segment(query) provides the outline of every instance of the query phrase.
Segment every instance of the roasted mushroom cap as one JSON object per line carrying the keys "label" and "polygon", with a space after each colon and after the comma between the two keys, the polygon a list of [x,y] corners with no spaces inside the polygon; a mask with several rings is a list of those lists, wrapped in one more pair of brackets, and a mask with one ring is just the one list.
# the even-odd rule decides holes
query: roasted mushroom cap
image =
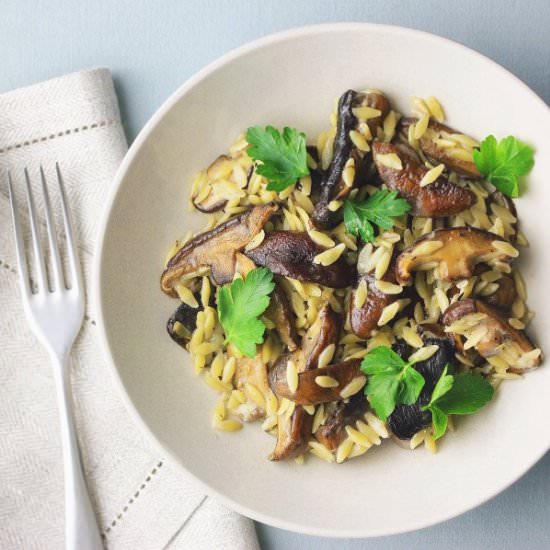
{"label": "roasted mushroom cap", "polygon": [[446,331],[452,334],[466,339],[464,345],[465,349],[474,348],[484,358],[490,358],[497,356],[509,365],[511,372],[520,372],[534,368],[540,364],[541,358],[540,349],[535,348],[523,331],[513,328],[499,310],[478,299],[466,299],[451,305],[445,312],[442,318],[443,322],[447,326]]}
{"label": "roasted mushroom cap", "polygon": [[281,340],[291,352],[295,351],[299,345],[299,340],[295,324],[295,319],[285,292],[280,286],[277,285],[271,295],[271,300],[268,308],[264,315],[273,322]]}
{"label": "roasted mushroom cap", "polygon": [[[411,207],[410,214],[415,216],[438,217],[444,217],[457,214],[473,205],[476,199],[473,192],[452,183],[444,176],[440,176],[432,183],[423,187],[419,186],[421,181],[428,171],[426,167],[418,162],[413,156],[408,154],[397,146],[389,143],[375,142],[373,146],[374,160],[380,176],[389,189],[396,191],[410,203]],[[391,155],[395,155],[399,159],[401,168],[388,166],[385,159],[382,155]]]}
{"label": "roasted mushroom cap", "polygon": [[[355,183],[356,170],[369,150],[365,136],[365,131],[359,132],[361,120],[368,126],[367,134],[376,135],[390,109],[389,101],[382,93],[360,93],[353,90],[348,90],[339,98],[337,113],[337,128],[333,147],[334,155],[323,180],[320,195],[311,218],[316,227],[326,229],[336,226],[342,218],[342,209],[332,211],[329,207],[330,201],[341,200],[348,196]],[[369,117],[365,120],[360,116],[364,111],[368,111]],[[348,169],[348,177],[343,177],[344,169]],[[359,137],[353,140],[351,132],[354,132]],[[358,139],[363,143],[358,147]]]}
{"label": "roasted mushroom cap", "polygon": [[439,271],[438,275],[441,279],[449,281],[472,276],[475,265],[481,261],[496,261],[505,262],[511,260],[511,257],[503,253],[498,243],[508,243],[505,239],[486,231],[473,228],[460,227],[448,229],[440,229],[423,236],[399,255],[396,262],[396,278],[401,285],[410,282],[413,270],[418,267],[433,264],[433,268],[439,266]]}
{"label": "roasted mushroom cap", "polygon": [[334,451],[347,436],[345,428],[349,425],[353,425],[357,420],[361,419],[367,410],[368,404],[363,390],[355,394],[345,401],[339,401],[332,412],[328,415],[322,426],[320,426],[314,434],[317,440],[330,450]]}
{"label": "roasted mushroom cap", "polygon": [[[482,178],[474,162],[472,153],[473,147],[478,145],[476,141],[469,137],[445,125],[431,119],[425,132],[419,140],[420,147],[425,154],[431,159],[435,160],[444,164],[457,172],[472,178]],[[418,119],[412,118],[405,118],[400,121],[401,125],[406,128],[411,124],[416,123]]]}
{"label": "roasted mushroom cap", "polygon": [[169,262],[161,277],[161,289],[170,296],[175,296],[174,285],[183,277],[190,279],[196,276],[210,272],[215,283],[221,285],[231,281],[235,272],[235,254],[244,248],[261,229],[277,209],[277,205],[266,205],[255,207],[229,220],[210,231],[198,235],[181,248]]}
{"label": "roasted mushroom cap", "polygon": [[342,257],[328,267],[314,262],[315,256],[326,250],[315,243],[306,232],[288,231],[274,231],[267,233],[261,244],[255,248],[246,252],[247,256],[253,260],[257,265],[266,266],[275,274],[282,275],[303,281],[318,283],[333,288],[344,288],[351,285],[355,277],[355,269],[348,265]]}
{"label": "roasted mushroom cap", "polygon": [[209,213],[220,210],[227,204],[227,192],[225,189],[228,183],[240,188],[245,188],[253,172],[253,161],[248,156],[244,148],[230,155],[221,155],[207,168],[205,176],[205,180],[201,187],[195,192],[192,198],[193,205],[200,211],[205,213]]}
{"label": "roasted mushroom cap", "polygon": [[[342,322],[340,316],[326,303],[320,311],[317,319],[308,330],[302,341],[302,347],[291,354],[285,354],[276,364],[284,364],[285,368],[289,359],[292,358],[295,362],[299,372],[317,368],[319,356],[323,350],[330,345],[337,343]],[[311,434],[312,417],[304,411],[301,406],[296,406],[290,418],[285,415],[279,418],[277,430],[277,446],[270,456],[270,460],[281,460],[297,454],[303,451]],[[276,389],[272,388],[275,394],[278,395]]]}
{"label": "roasted mushroom cap", "polygon": [[[182,302],[170,317],[167,322],[166,328],[168,333],[173,340],[182,347],[186,348],[193,332],[196,328],[197,316],[199,312],[203,308],[193,308]],[[194,296],[200,304],[200,295],[198,293]]]}
{"label": "roasted mushroom cap", "polygon": [[[287,363],[284,359],[278,361],[269,374],[269,382],[272,389],[277,396],[289,399],[300,405],[315,405],[328,402],[337,401],[343,398],[341,392],[346,386],[357,378],[361,378],[365,384],[367,379],[360,371],[361,359],[353,359],[321,368],[317,368],[300,373],[298,377],[298,388],[293,392],[288,385],[287,376]],[[324,387],[321,382],[328,377],[335,380],[335,385],[330,387]]]}
{"label": "roasted mushroom cap", "polygon": [[[422,337],[425,345],[435,345],[439,346],[435,354],[426,360],[414,364],[414,368],[424,377],[425,383],[417,402],[411,405],[398,404],[388,419],[388,424],[392,432],[398,439],[405,440],[409,439],[416,433],[431,424],[431,413],[420,409],[430,401],[433,390],[445,367],[453,361],[455,348],[452,340],[447,337],[430,336],[427,331]],[[393,349],[406,360],[411,354],[411,348],[401,341],[394,345]],[[440,331],[432,329],[431,334]]]}

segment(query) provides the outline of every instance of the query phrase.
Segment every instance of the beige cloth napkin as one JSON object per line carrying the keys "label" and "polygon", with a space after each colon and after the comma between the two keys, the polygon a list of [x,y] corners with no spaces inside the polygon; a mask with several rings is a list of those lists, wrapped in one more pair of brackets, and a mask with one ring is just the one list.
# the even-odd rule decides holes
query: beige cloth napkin
{"label": "beige cloth napkin", "polygon": [[[88,292],[95,235],[105,196],[117,168],[127,149],[112,81],[109,70],[98,69],[71,74],[0,96],[0,549],[58,549],[63,547],[63,481],[58,420],[52,373],[47,357],[27,327],[19,296],[4,170],[10,169],[19,185],[24,167],[28,167],[36,183],[38,166],[43,163],[47,176],[53,178],[53,163],[60,162],[77,229]],[[120,400],[97,342],[94,312],[88,307],[84,325],[73,352],[73,389],[76,419],[87,479],[106,546],[112,549],[254,550],[259,548],[252,522],[220,506],[201,492],[185,475],[158,452],[134,424]]]}

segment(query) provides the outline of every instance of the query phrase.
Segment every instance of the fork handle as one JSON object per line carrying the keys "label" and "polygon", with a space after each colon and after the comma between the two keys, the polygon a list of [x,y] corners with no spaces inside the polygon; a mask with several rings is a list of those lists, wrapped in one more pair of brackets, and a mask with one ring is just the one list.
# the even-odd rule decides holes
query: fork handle
{"label": "fork handle", "polygon": [[70,380],[69,357],[68,353],[57,354],[52,352],[51,359],[53,364],[60,416],[62,449],[64,468],[65,496],[65,550],[104,550],[99,530],[86,485],[74,423],[73,416],[70,386]]}

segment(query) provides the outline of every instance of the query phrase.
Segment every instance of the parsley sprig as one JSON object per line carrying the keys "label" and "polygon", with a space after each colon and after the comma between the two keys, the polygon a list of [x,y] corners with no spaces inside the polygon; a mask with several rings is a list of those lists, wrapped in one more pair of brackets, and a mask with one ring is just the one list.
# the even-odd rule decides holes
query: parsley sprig
{"label": "parsley sprig", "polygon": [[379,418],[385,421],[398,404],[412,404],[416,402],[425,383],[423,376],[412,367],[414,361],[405,362],[396,352],[386,346],[379,346],[370,351],[364,358],[361,364],[361,371],[368,375],[368,382],[365,388],[365,393]]}
{"label": "parsley sprig", "polygon": [[272,126],[263,127],[255,126],[247,129],[246,139],[250,146],[247,151],[249,156],[258,162],[256,172],[269,180],[266,190],[279,192],[293,184],[301,177],[309,174],[307,163],[306,135],[293,128],[285,127],[282,133]]}
{"label": "parsley sprig", "polygon": [[[416,403],[425,384],[425,378],[413,367],[414,361],[405,361],[388,346],[379,346],[370,351],[364,358],[361,364],[361,370],[369,377],[364,391],[377,416],[385,422],[398,404],[410,405]],[[465,415],[473,413],[488,403],[493,397],[494,387],[482,376],[469,373],[462,373],[455,375],[448,374],[449,365],[447,365],[435,386],[430,401],[421,409],[431,411],[435,439],[439,438],[446,432],[449,414]]]}
{"label": "parsley sprig", "polygon": [[481,143],[479,149],[473,151],[474,162],[481,174],[500,191],[509,197],[516,198],[520,193],[518,177],[528,174],[534,165],[534,150],[514,137],[509,135],[498,142],[493,135],[489,135]]}
{"label": "parsley sprig", "polygon": [[260,267],[250,271],[244,279],[238,278],[232,282],[219,288],[217,299],[217,307],[219,319],[226,336],[226,341],[230,342],[243,354],[250,357],[254,357],[256,353],[256,344],[262,344],[266,326],[259,317],[268,307],[270,300],[270,293],[274,290],[273,274],[268,268]]}
{"label": "parsley sprig", "polygon": [[391,229],[394,224],[393,218],[400,216],[406,213],[410,210],[410,205],[404,198],[397,198],[397,192],[383,189],[376,192],[364,201],[359,202],[349,199],[344,202],[344,222],[347,232],[355,236],[360,236],[365,243],[372,242],[375,238],[373,224],[385,230]]}
{"label": "parsley sprig", "polygon": [[421,409],[431,411],[434,431],[434,439],[440,438],[446,431],[448,423],[448,416],[452,414],[461,415],[472,414],[488,403],[494,395],[494,387],[482,376],[465,372],[454,376],[447,374],[447,368],[445,368],[433,391],[430,402]]}

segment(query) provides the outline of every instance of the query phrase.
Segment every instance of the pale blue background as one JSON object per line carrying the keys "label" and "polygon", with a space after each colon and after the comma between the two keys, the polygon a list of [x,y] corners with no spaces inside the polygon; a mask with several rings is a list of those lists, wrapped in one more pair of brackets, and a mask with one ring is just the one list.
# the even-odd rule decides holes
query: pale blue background
{"label": "pale blue background", "polygon": [[[463,43],[493,58],[528,83],[537,93],[550,103],[550,2],[546,0],[276,0],[180,0],[148,1],[0,0],[0,92],[79,69],[101,65],[110,67],[114,74],[128,136],[131,140],[159,105],[186,79],[205,64],[242,43],[274,31],[312,23],[335,21],[368,21],[403,25],[437,33]],[[475,550],[509,549],[536,550],[550,547],[550,455],[546,455],[522,480],[484,506],[439,526],[405,535],[369,540],[331,540],[303,536],[260,525],[258,529],[263,550],[331,549],[408,550],[412,549]],[[376,501],[376,495],[365,494],[365,501]],[[346,495],[335,495],[333,506]],[[517,440],[509,443],[521,445],[521,433]],[[452,84],[452,67],[448,78]],[[472,82],[473,87],[484,84]]]}

